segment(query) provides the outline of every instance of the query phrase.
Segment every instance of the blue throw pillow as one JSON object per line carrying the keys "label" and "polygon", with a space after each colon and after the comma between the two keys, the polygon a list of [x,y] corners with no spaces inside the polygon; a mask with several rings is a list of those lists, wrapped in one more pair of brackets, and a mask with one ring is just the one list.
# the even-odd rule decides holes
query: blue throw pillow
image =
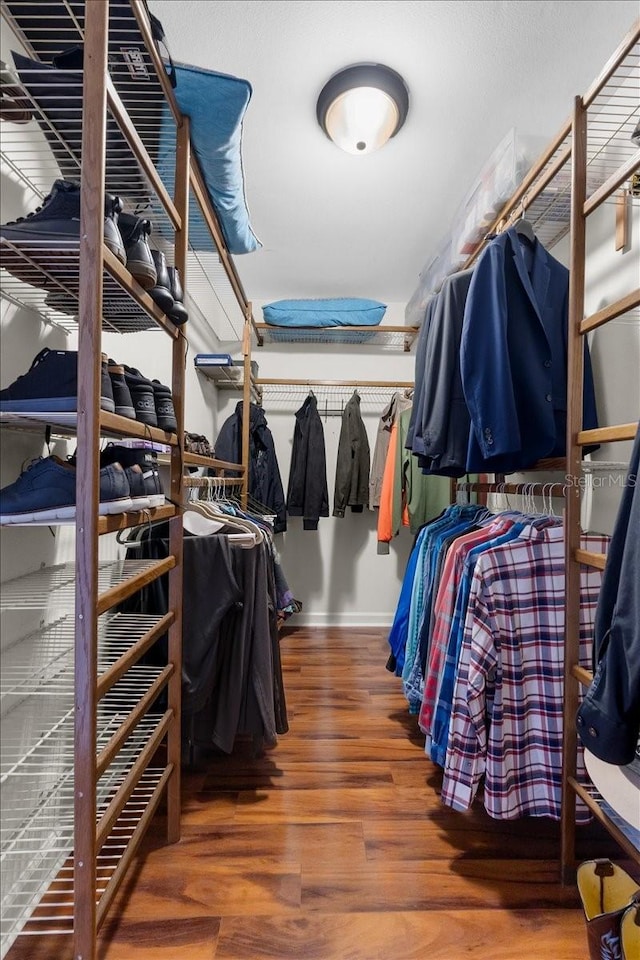
{"label": "blue throw pillow", "polygon": [[260,248],[261,244],[251,228],[244,190],[244,181],[241,150],[243,118],[252,93],[252,88],[248,81],[224,74],[188,65],[176,64],[177,85],[175,91],[176,99],[182,113],[189,116],[192,149],[197,157],[229,250],[233,254],[244,254]]}
{"label": "blue throw pillow", "polygon": [[265,323],[290,327],[374,326],[380,323],[386,311],[386,305],[374,300],[358,298],[339,298],[333,299],[281,300],[262,306]]}

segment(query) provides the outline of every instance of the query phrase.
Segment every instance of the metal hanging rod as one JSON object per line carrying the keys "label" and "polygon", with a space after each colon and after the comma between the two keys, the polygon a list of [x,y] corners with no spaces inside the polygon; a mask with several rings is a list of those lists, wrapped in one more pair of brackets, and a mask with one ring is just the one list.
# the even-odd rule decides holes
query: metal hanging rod
{"label": "metal hanging rod", "polygon": [[471,492],[522,495],[542,493],[547,497],[563,497],[567,488],[567,484],[546,482],[524,483],[478,482],[458,482],[456,488],[458,492]]}
{"label": "metal hanging rod", "polygon": [[410,389],[414,387],[414,381],[366,380],[340,380],[306,379],[266,378],[260,378],[255,379],[256,386],[287,386],[316,387],[348,387],[356,389],[363,388],[377,388],[394,390],[403,389]]}
{"label": "metal hanging rod", "polygon": [[584,460],[581,463],[583,473],[592,473],[605,471],[626,471],[629,467],[629,461],[590,461]]}
{"label": "metal hanging rod", "polygon": [[229,477],[187,477],[183,479],[183,486],[191,488],[208,488],[213,490],[217,487],[241,487],[243,482],[242,477],[233,478]]}

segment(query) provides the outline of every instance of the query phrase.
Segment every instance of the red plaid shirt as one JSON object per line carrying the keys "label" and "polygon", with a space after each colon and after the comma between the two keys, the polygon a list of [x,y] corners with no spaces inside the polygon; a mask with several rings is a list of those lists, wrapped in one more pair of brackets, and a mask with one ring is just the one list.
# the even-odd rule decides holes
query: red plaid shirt
{"label": "red plaid shirt", "polygon": [[[482,553],[476,564],[467,611],[463,644],[459,659],[442,791],[442,802],[461,811],[470,807],[484,774],[484,803],[488,813],[498,819],[511,819],[527,815],[560,819],[563,708],[565,563],[562,527],[528,528],[521,532],[519,539]],[[581,567],[580,663],[590,667],[594,618],[603,573],[597,569]],[[582,539],[582,548],[606,553],[609,537],[589,534]],[[583,766],[582,753],[578,754],[579,768]]]}

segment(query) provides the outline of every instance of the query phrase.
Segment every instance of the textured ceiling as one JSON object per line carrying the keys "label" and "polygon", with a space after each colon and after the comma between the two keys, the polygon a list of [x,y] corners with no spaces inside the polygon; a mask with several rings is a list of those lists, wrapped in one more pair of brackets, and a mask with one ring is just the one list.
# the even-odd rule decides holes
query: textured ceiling
{"label": "textured ceiling", "polygon": [[[389,302],[406,302],[414,290],[420,270],[446,232],[459,202],[489,155],[510,128],[547,139],[554,135],[570,112],[574,95],[586,90],[640,12],[637,0],[578,2],[532,0],[480,2],[457,0],[334,2],[298,0],[151,0],[150,7],[163,23],[174,60],[240,76],[252,82],[253,94],[245,119],[243,152],[247,196],[253,226],[264,245],[261,251],[235,259],[250,300],[269,300],[289,297],[366,296]],[[367,156],[349,156],[328,141],[316,123],[315,106],[318,93],[332,72],[357,61],[380,61],[401,72],[410,90],[410,111],[404,128],[382,150]]]}

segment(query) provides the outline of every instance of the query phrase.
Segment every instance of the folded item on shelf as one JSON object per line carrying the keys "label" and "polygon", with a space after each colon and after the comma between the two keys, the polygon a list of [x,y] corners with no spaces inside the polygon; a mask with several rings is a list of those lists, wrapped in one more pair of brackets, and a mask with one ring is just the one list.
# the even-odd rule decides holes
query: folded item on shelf
{"label": "folded item on shelf", "polygon": [[421,326],[429,300],[440,288],[445,278],[460,269],[488,233],[490,226],[523,179],[544,145],[544,140],[535,136],[523,134],[512,128],[496,147],[471,185],[452,220],[451,227],[421,271],[416,288],[405,309],[405,319],[408,325],[415,327]]}
{"label": "folded item on shelf", "polygon": [[210,353],[204,354],[200,353],[195,356],[194,361],[194,366],[231,366],[233,362],[232,357],[228,354],[214,354]]}
{"label": "folded item on shelf", "polygon": [[[183,64],[176,64],[177,87],[176,98],[181,111],[190,118],[191,145],[201,168],[206,187],[218,217],[228,249],[233,254],[243,254],[258,250],[262,245],[252,229],[245,194],[245,186],[242,159],[242,123],[253,90],[248,81],[228,75]],[[176,151],[172,120],[167,106],[160,140],[164,174],[166,154]],[[197,242],[198,231],[190,231],[192,242]],[[167,162],[165,181],[172,175]]]}
{"label": "folded item on shelf", "polygon": [[262,306],[265,323],[274,325],[292,327],[372,326],[379,325],[386,311],[386,305],[375,300],[360,298],[325,298],[318,299],[280,300]]}
{"label": "folded item on shelf", "polygon": [[202,456],[213,457],[213,448],[206,436],[187,431],[184,435],[184,443],[185,451]]}

